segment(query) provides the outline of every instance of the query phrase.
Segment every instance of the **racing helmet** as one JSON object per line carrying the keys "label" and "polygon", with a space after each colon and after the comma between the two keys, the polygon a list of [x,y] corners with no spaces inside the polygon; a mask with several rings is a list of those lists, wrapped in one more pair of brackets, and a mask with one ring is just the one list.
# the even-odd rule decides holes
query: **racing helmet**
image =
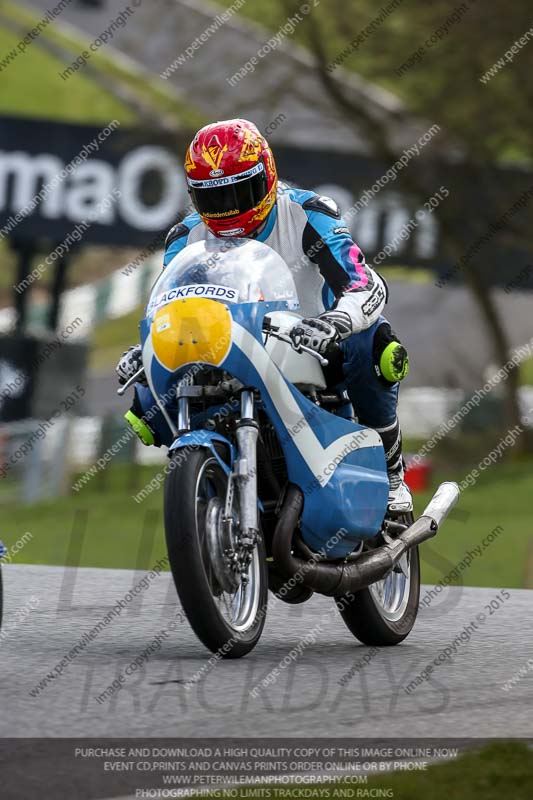
{"label": "racing helmet", "polygon": [[233,119],[209,124],[198,131],[187,151],[185,162],[186,180],[193,205],[205,224],[214,235],[221,237],[244,237],[252,235],[262,224],[275,205],[278,179],[274,158],[268,143],[253,123],[243,119]]}

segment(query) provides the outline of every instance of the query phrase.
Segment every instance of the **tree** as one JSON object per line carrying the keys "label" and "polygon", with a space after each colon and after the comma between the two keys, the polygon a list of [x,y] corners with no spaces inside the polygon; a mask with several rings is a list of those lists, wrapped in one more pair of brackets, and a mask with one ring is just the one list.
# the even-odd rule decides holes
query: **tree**
{"label": "tree", "polygon": [[[376,156],[391,164],[398,158],[397,128],[426,119],[439,124],[446,134],[421,157],[399,176],[405,190],[422,202],[438,188],[443,158],[452,162],[448,179],[454,182],[453,203],[439,207],[444,253],[455,264],[454,279],[460,274],[472,293],[483,318],[496,362],[502,366],[509,361],[510,349],[506,328],[486,279],[486,267],[496,244],[504,244],[509,251],[533,253],[533,242],[526,204],[515,213],[509,213],[523,190],[523,181],[510,179],[505,186],[496,167],[515,165],[530,166],[533,149],[533,86],[532,75],[533,34],[530,4],[522,1],[512,4],[494,0],[489,4],[476,0],[467,0],[459,5],[445,0],[393,0],[380,7],[369,0],[360,0],[356,7],[322,2],[302,23],[322,83],[339,110],[359,133],[362,129],[374,146]],[[405,108],[388,114],[378,113],[359,93],[351,91],[344,69],[353,70],[400,96]],[[521,423],[518,399],[519,370],[512,369],[505,383],[506,403],[505,425],[510,428]],[[504,265],[510,280],[517,275],[523,265],[511,262]],[[298,8],[292,0],[283,0],[288,15]],[[533,450],[533,437],[529,435],[522,438],[523,447]],[[474,192],[483,195],[485,202],[473,201]],[[499,219],[500,230],[493,229]],[[528,184],[533,190],[533,175]]]}

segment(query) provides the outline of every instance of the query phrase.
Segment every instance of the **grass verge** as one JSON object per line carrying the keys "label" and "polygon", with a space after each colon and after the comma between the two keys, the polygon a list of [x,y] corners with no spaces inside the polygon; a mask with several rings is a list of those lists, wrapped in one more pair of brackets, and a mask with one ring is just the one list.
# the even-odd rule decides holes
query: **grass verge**
{"label": "grass verge", "polygon": [[104,321],[94,329],[89,365],[91,371],[102,371],[114,367],[121,353],[139,340],[139,323],[143,316],[143,309],[140,308],[119,318]]}
{"label": "grass verge", "polygon": [[[468,568],[460,573],[459,578],[450,580],[450,585],[459,584],[490,587],[526,588],[526,569],[528,550],[533,533],[531,529],[530,496],[530,477],[533,461],[522,459],[518,461],[501,463],[482,473],[477,483],[463,492],[456,507],[456,514],[446,521],[436,538],[421,546],[422,566],[422,578],[425,583],[437,583],[450,573],[464,558],[468,551],[475,552],[475,548],[481,547],[481,554],[476,554]],[[419,515],[431,497],[431,492],[415,496],[415,509]],[[460,482],[470,470],[464,466],[460,472],[451,472],[438,476],[447,480],[454,479]]]}
{"label": "grass verge", "polygon": [[[348,797],[355,798],[388,797],[397,800],[508,800],[529,800],[533,795],[533,752],[522,742],[502,742],[488,745],[480,750],[469,752],[448,763],[430,765],[426,771],[414,772],[397,772],[377,777],[369,777],[366,784],[354,784],[340,781],[333,786],[326,784],[308,784],[296,787],[264,787],[265,794],[256,794],[257,797],[280,798],[316,797],[321,799]],[[253,797],[252,788],[242,787],[236,794],[226,795],[237,799]],[[223,790],[219,790],[218,794],[204,794],[199,797],[224,797]],[[302,794],[304,788],[312,793]]]}
{"label": "grass verge", "polygon": [[[159,115],[167,115],[181,126],[195,129],[204,123],[204,118],[187,103],[179,99],[161,83],[157,76],[137,72],[134,67],[120,60],[116,60],[104,51],[93,53],[89,62],[92,69],[127,89],[153,109],[156,122]],[[41,35],[44,39],[61,47],[71,55],[73,61],[88,47],[90,40],[70,29],[63,28],[60,23],[47,28]],[[53,73],[53,83],[60,93],[66,92],[69,98],[76,95],[77,80],[81,79],[93,84],[98,92],[105,93],[91,80],[83,77],[83,70],[75,71],[65,82],[59,75],[69,64],[58,61]],[[77,113],[83,108],[83,121],[88,120],[103,119],[107,121],[114,117],[97,115],[93,106],[89,104],[72,110],[69,104],[59,106],[59,114],[56,107],[53,103],[50,107],[54,109],[53,117],[59,117],[73,121],[78,121]],[[40,16],[7,0],[2,7],[2,11],[14,21],[30,30],[38,20]],[[115,115],[121,122],[135,121],[136,116],[125,106],[127,113],[125,118]],[[29,96],[31,102],[36,95],[33,91]],[[40,73],[35,73],[39,75],[39,86],[43,78]],[[77,114],[74,119],[69,115],[73,113]],[[53,116],[49,113],[41,116]],[[34,48],[30,51],[32,58]]]}
{"label": "grass verge", "polygon": [[[164,541],[162,491],[154,492],[140,506],[132,498],[162,467],[140,467],[135,465],[119,464],[98,473],[79,493],[74,492],[63,498],[50,502],[40,502],[31,506],[22,506],[16,501],[3,502],[4,511],[10,515],[9,524],[2,530],[2,540],[7,547],[14,544],[27,530],[33,537],[14,559],[14,563],[23,563],[133,569],[148,569],[150,565],[166,554]],[[76,541],[82,542],[79,563],[73,562],[70,549]],[[141,552],[144,560],[139,564]]]}
{"label": "grass verge", "polygon": [[[54,501],[22,506],[13,499],[4,498],[4,516],[9,522],[1,533],[6,545],[14,544],[25,531],[32,533],[33,539],[16,558],[21,562],[43,564],[65,564],[71,541],[74,522],[83,518],[86,531],[79,565],[100,567],[133,568],[137,560],[143,530],[153,525],[153,553],[162,556],[165,550],[162,519],[163,497],[162,487],[153,492],[139,505],[132,497],[162,469],[161,465],[146,467],[123,463],[112,465],[98,474],[80,491]],[[422,563],[422,578],[425,583],[439,583],[469,552],[481,546],[481,551],[451,584],[460,583],[471,586],[521,588],[526,587],[526,567],[531,529],[530,476],[533,466],[532,462],[506,463],[484,473],[476,485],[463,493],[457,507],[457,516],[447,521],[438,536],[421,547]],[[416,511],[421,513],[430,496],[429,492],[415,497]],[[460,478],[464,475],[435,475],[434,486],[442,479]],[[499,526],[498,531],[484,547],[483,542]]]}
{"label": "grass verge", "polygon": [[[68,83],[61,80],[58,73],[64,68],[64,63],[40,47],[37,39],[28,53],[22,54],[2,71],[2,91],[0,95],[0,114],[62,120],[66,122],[107,123],[115,118],[122,123],[131,123],[135,121],[135,116],[126,105],[82,74],[76,73]],[[17,34],[4,28],[0,30],[0,53],[7,55],[16,45],[18,41]],[[38,76],[38,92],[36,88],[36,76]]]}

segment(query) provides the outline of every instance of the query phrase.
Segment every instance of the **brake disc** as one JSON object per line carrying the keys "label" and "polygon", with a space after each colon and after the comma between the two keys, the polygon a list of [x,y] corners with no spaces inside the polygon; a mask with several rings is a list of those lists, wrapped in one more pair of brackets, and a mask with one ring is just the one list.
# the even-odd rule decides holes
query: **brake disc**
{"label": "brake disc", "polygon": [[232,538],[231,525],[223,523],[224,505],[218,497],[213,497],[208,501],[205,520],[208,556],[217,582],[222,590],[228,593],[236,593],[241,583],[241,577],[238,558]]}

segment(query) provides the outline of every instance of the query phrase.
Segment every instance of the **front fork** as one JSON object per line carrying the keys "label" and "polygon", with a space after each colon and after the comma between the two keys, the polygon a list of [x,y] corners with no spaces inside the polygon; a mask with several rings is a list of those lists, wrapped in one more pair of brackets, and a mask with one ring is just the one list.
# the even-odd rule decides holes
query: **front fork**
{"label": "front fork", "polygon": [[[223,539],[226,543],[233,543],[225,553],[245,582],[247,578],[247,572],[259,535],[259,522],[257,480],[257,443],[259,427],[254,418],[254,395],[252,389],[242,389],[240,399],[240,418],[236,426],[237,454],[229,479],[224,509],[221,522],[225,532]],[[187,433],[190,428],[189,398],[185,395],[178,396],[178,434]],[[238,497],[238,523],[236,524],[234,505],[234,493],[236,489]]]}
{"label": "front fork", "polygon": [[243,548],[251,553],[257,542],[259,531],[257,478],[257,451],[258,425],[254,418],[254,399],[253,390],[243,388],[240,399],[240,418],[237,424],[236,434],[238,455],[235,461],[232,477],[237,486],[239,497],[240,525],[240,543]]}

